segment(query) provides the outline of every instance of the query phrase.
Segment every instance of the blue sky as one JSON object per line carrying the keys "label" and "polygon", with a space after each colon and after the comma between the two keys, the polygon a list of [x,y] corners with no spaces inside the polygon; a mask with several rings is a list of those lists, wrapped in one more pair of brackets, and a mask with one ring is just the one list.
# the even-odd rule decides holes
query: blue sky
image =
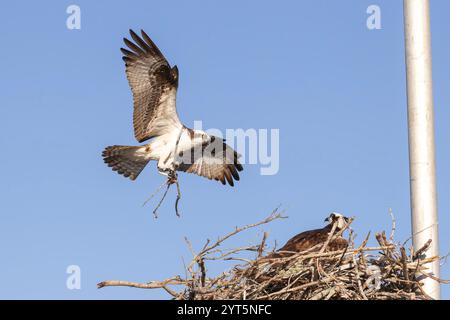
{"label": "blue sky", "polygon": [[[126,4],[109,1],[7,2],[0,13],[2,43],[1,57],[0,130],[2,181],[0,185],[0,298],[119,299],[166,299],[166,292],[121,288],[96,289],[96,282],[108,279],[139,281],[157,280],[184,273],[182,257],[188,261],[190,254],[184,241],[186,235],[196,248],[239,225],[258,222],[281,203],[289,218],[242,235],[226,246],[258,241],[263,231],[269,231],[271,241],[282,243],[300,231],[321,226],[324,217],[334,210],[356,218],[354,226],[360,242],[368,231],[390,230],[389,207],[397,218],[397,240],[405,240],[410,233],[408,165],[402,1],[228,1],[206,1],[131,1]],[[157,173],[153,162],[134,183],[114,173],[102,162],[101,151],[106,146],[116,144],[135,145],[132,129],[132,102],[119,49],[130,28],[145,29],[172,64],[177,64],[180,71],[178,109],[181,119],[189,126],[201,119],[205,128],[280,129],[280,169],[275,176],[261,176],[259,165],[246,165],[237,187],[231,188],[190,175],[180,175],[183,195],[180,220],[173,212],[174,193],[170,193],[156,221],[152,216],[153,204],[143,208],[142,203],[165,179]],[[450,52],[448,18],[450,1],[431,1],[441,254],[450,251],[450,179],[449,116]],[[382,30],[366,29],[366,8],[372,4],[380,5],[382,15]],[[81,30],[67,30],[66,9],[72,3],[81,7]],[[70,264],[81,267],[81,290],[68,290],[66,269]],[[442,271],[442,277],[450,278],[450,271],[447,264]],[[450,290],[443,287],[443,298],[450,299]],[[209,269],[215,273],[224,266],[210,265]]]}

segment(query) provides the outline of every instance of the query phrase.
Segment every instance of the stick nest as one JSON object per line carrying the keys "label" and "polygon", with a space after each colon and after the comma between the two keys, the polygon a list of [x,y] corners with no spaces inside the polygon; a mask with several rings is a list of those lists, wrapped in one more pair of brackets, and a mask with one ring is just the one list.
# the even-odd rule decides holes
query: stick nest
{"label": "stick nest", "polygon": [[[404,244],[394,243],[395,218],[389,240],[384,231],[375,235],[378,246],[372,247],[367,246],[370,236],[370,232],[360,246],[355,246],[353,229],[349,228],[353,220],[339,232],[330,233],[328,241],[302,252],[287,254],[283,256],[273,255],[274,250],[266,252],[267,232],[259,244],[231,249],[222,249],[220,245],[228,239],[242,232],[284,217],[276,209],[269,217],[257,223],[238,228],[212,243],[208,240],[200,252],[195,253],[190,242],[186,239],[194,258],[186,268],[185,277],[177,276],[165,280],[146,283],[139,283],[124,281],[105,281],[98,284],[99,289],[106,286],[124,286],[148,289],[165,289],[174,299],[181,300],[240,299],[265,300],[319,300],[323,299],[382,300],[392,299],[419,300],[431,299],[423,290],[420,281],[427,277],[442,283],[450,283],[430,275],[428,268],[430,263],[445,258],[437,257],[427,257],[426,253],[430,246],[431,240],[424,244],[422,248],[414,252],[412,248],[406,249]],[[231,261],[237,264],[216,276],[208,276],[206,264],[215,261]],[[347,230],[349,246],[344,250],[331,252],[327,250],[327,244]]]}

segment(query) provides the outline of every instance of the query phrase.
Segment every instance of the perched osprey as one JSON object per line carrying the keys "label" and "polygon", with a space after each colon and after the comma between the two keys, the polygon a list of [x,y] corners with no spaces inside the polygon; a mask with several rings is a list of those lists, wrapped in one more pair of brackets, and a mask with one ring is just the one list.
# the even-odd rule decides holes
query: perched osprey
{"label": "perched osprey", "polygon": [[134,106],[133,124],[135,137],[139,143],[152,139],[149,143],[141,146],[109,146],[103,152],[104,161],[113,170],[126,177],[135,180],[150,160],[156,160],[159,173],[168,176],[168,186],[177,180],[176,171],[183,171],[219,181],[223,184],[234,185],[234,180],[239,180],[238,172],[244,170],[238,159],[240,155],[225,143],[223,139],[209,135],[201,130],[194,130],[186,127],[180,122],[176,108],[176,96],[178,85],[179,75],[177,66],[171,67],[161,52],[146,33],[141,30],[141,37],[131,30],[129,31],[133,41],[123,38],[128,49],[121,48],[126,68],[127,77],[133,94]]}
{"label": "perched osprey", "polygon": [[[329,236],[334,224],[336,224],[335,233],[341,230],[349,223],[349,219],[338,213],[332,213],[324,220],[329,223],[324,228],[306,231],[299,234],[288,240],[288,242],[275,253],[270,256],[274,258],[276,257],[287,256],[293,253],[305,251],[319,244],[325,244]],[[328,244],[327,251],[336,251],[345,249],[348,245],[348,241],[340,236],[333,240]],[[318,248],[319,251],[322,248]]]}

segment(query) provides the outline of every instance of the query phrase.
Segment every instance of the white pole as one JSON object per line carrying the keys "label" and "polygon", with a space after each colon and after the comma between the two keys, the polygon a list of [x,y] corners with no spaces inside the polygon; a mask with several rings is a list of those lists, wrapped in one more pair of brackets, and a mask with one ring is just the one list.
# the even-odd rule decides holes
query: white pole
{"label": "white pole", "polygon": [[[406,60],[407,83],[408,119],[409,143],[410,182],[413,246],[416,251],[430,239],[433,240],[427,256],[439,255],[436,184],[435,165],[434,123],[432,81],[431,42],[429,10],[429,0],[404,0],[404,21]],[[428,278],[423,281],[424,291],[434,299],[440,299],[440,283]],[[439,260],[429,265],[434,276],[439,277]]]}

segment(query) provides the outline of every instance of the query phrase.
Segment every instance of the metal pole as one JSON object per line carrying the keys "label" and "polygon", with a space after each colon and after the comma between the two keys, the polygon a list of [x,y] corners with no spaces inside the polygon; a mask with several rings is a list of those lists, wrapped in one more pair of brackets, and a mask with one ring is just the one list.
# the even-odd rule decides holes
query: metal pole
{"label": "metal pole", "polygon": [[[404,21],[406,60],[407,83],[408,119],[409,143],[410,183],[413,247],[417,250],[432,238],[431,248],[427,251],[427,256],[439,255],[437,207],[435,161],[434,124],[432,82],[431,42],[429,8],[429,0],[404,0]],[[428,278],[423,281],[424,285],[424,291],[434,299],[440,299],[440,283]],[[439,277],[439,260],[429,265],[434,276]]]}

